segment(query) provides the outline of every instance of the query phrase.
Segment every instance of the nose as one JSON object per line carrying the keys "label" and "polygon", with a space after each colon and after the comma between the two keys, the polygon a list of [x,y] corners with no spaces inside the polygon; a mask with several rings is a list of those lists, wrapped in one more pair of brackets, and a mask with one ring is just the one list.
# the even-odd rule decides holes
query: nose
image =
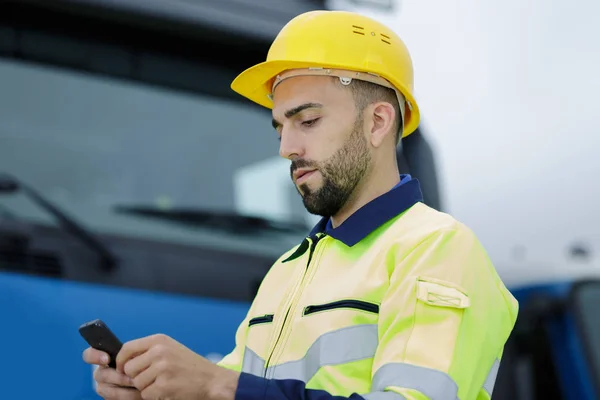
{"label": "nose", "polygon": [[281,132],[280,141],[280,146],[279,153],[281,157],[291,160],[296,158],[300,158],[304,156],[304,145],[300,137],[291,131],[284,128]]}

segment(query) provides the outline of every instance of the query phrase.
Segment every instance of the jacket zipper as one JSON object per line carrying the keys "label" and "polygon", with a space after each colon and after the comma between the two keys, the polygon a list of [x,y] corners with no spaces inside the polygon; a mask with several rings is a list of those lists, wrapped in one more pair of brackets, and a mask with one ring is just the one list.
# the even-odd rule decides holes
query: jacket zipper
{"label": "jacket zipper", "polygon": [[[270,362],[276,350],[287,322],[293,303],[293,298],[292,298],[285,315],[283,323],[279,332],[277,338],[269,356],[266,361],[264,367],[264,377],[267,378],[267,373]],[[311,240],[311,244],[309,248],[309,255],[305,270],[301,280],[300,286],[302,286],[302,282],[305,278],[313,256],[316,246],[319,241],[323,236],[317,236]],[[295,297],[296,293],[292,296]]]}
{"label": "jacket zipper", "polygon": [[331,302],[326,304],[318,305],[313,305],[305,307],[303,314],[304,316],[318,312],[336,309],[344,308],[355,309],[369,312],[374,313],[379,313],[379,306],[375,304],[364,301],[356,300],[341,300],[339,301]]}
{"label": "jacket zipper", "polygon": [[248,326],[252,326],[254,325],[273,322],[274,316],[273,314],[269,314],[271,315],[266,315],[252,318],[248,323]]}

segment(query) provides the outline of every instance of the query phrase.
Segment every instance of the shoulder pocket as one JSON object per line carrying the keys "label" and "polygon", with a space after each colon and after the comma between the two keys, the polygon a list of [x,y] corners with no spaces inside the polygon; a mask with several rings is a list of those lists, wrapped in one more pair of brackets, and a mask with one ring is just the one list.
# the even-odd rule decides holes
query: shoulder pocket
{"label": "shoulder pocket", "polygon": [[[418,277],[415,282],[416,290],[416,300],[414,304],[414,312],[412,328],[409,340],[406,347],[404,359],[427,365],[435,369],[446,370],[451,366],[457,343],[461,335],[461,327],[465,316],[470,306],[470,299],[465,290],[450,282],[428,277]],[[435,360],[424,357],[435,353]]]}
{"label": "shoulder pocket", "polygon": [[460,309],[464,309],[470,307],[470,300],[466,292],[458,286],[451,283],[433,278],[423,277],[419,277],[417,280],[417,291],[416,295],[418,300],[424,303],[432,306],[453,308]]}

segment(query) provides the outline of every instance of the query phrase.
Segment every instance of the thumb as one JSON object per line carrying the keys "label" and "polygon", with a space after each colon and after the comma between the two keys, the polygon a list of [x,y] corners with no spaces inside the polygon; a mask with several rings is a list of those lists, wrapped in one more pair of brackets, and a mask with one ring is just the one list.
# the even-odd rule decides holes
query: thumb
{"label": "thumb", "polygon": [[91,347],[87,347],[84,351],[82,356],[84,361],[85,362],[92,365],[100,365],[105,366],[109,364],[110,359],[109,355],[105,352],[95,349]]}

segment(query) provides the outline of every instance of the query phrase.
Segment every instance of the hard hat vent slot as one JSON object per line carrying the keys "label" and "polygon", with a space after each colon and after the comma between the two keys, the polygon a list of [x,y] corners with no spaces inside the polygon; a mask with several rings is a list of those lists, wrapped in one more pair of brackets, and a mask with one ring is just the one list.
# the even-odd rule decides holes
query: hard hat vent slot
{"label": "hard hat vent slot", "polygon": [[391,44],[390,39],[390,37],[384,34],[380,34],[382,38],[381,41],[387,44]]}
{"label": "hard hat vent slot", "polygon": [[353,33],[363,35],[365,35],[364,31],[364,27],[359,26],[355,25],[352,25],[353,31]]}

